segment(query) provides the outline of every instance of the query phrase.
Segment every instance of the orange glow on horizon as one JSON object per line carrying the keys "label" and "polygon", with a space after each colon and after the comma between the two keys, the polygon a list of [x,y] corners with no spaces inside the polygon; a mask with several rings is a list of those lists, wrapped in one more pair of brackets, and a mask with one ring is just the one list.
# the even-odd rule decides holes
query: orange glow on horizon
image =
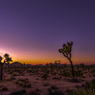
{"label": "orange glow on horizon", "polygon": [[[27,51],[23,52],[23,51],[18,52],[20,51],[16,51],[12,52],[14,51],[10,49],[6,50],[8,49],[0,49],[0,56],[4,57],[4,54],[7,53],[11,56],[9,57],[12,57],[13,62],[17,61],[23,63],[36,65],[34,64],[40,64],[53,63],[57,60],[60,60],[62,64],[67,63],[65,64],[70,64],[69,60],[61,54],[60,53],[56,53],[58,54],[51,52],[53,53],[49,52],[45,52],[39,51],[40,52],[36,51],[38,52],[31,51]],[[92,57],[81,55],[77,53],[78,54],[73,54],[72,58],[73,64],[77,64],[84,63],[85,64],[86,63],[87,64],[94,63],[94,58]],[[22,52],[24,53],[19,53]]]}

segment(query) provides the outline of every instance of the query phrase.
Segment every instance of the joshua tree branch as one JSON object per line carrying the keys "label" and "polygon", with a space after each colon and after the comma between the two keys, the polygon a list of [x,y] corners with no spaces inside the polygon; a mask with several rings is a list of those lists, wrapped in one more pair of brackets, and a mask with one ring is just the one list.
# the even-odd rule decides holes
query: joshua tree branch
{"label": "joshua tree branch", "polygon": [[68,56],[64,53],[61,53],[66,57]]}

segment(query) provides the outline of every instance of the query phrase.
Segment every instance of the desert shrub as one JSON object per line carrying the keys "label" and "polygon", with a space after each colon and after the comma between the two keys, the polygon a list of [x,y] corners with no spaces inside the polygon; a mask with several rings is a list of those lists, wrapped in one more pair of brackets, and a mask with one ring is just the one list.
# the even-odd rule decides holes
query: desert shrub
{"label": "desert shrub", "polygon": [[21,86],[23,86],[23,82],[19,81],[18,85]]}
{"label": "desert shrub", "polygon": [[23,84],[24,89],[26,86],[27,88],[26,84]]}
{"label": "desert shrub", "polygon": [[31,84],[27,84],[26,86],[27,88],[31,88]]}
{"label": "desert shrub", "polygon": [[74,86],[78,89],[82,87],[78,85]]}
{"label": "desert shrub", "polygon": [[26,88],[31,88],[31,84],[25,84],[27,83],[23,84],[23,87]]}
{"label": "desert shrub", "polygon": [[72,92],[74,92],[74,90],[68,89],[64,92],[68,92],[68,94]]}
{"label": "desert shrub", "polygon": [[18,84],[19,82],[20,81],[15,81],[15,84]]}
{"label": "desert shrub", "polygon": [[91,73],[95,73],[95,69],[91,71]]}
{"label": "desert shrub", "polygon": [[49,73],[50,72],[47,68],[46,71],[46,73]]}
{"label": "desert shrub", "polygon": [[64,93],[63,92],[58,90],[59,91],[53,91],[50,89],[47,90],[49,91],[48,95],[64,95]]}
{"label": "desert shrub", "polygon": [[40,95],[36,90],[35,88],[33,91],[32,89],[29,93],[29,95]]}
{"label": "desert shrub", "polygon": [[26,71],[29,73],[30,73],[33,71],[31,70]]}
{"label": "desert shrub", "polygon": [[93,74],[93,77],[95,77],[95,74]]}
{"label": "desert shrub", "polygon": [[58,73],[54,72],[53,75],[54,76]]}
{"label": "desert shrub", "polygon": [[82,88],[81,88],[76,91],[71,91],[70,90],[69,95],[95,95],[95,79],[94,79],[90,82],[86,82],[86,83],[81,85]]}
{"label": "desert shrub", "polygon": [[2,90],[3,91],[7,91],[9,89],[7,87],[3,87]]}
{"label": "desert shrub", "polygon": [[51,84],[47,83],[44,83],[44,86],[49,86]]}
{"label": "desert shrub", "polygon": [[75,76],[80,76],[78,77],[83,76],[83,74],[81,70],[75,70],[74,73],[75,71]]}
{"label": "desert shrub", "polygon": [[51,85],[51,89],[57,89],[57,86],[55,85]]}
{"label": "desert shrub", "polygon": [[41,78],[44,78],[46,81],[47,77],[47,74],[46,73],[42,75]]}
{"label": "desert shrub", "polygon": [[28,78],[24,78],[26,79],[18,79],[18,81],[25,82],[25,83],[29,83],[29,82]]}
{"label": "desert shrub", "polygon": [[80,89],[77,91],[68,92],[70,93],[67,95],[95,95],[95,94],[94,90],[93,92],[92,89],[86,89],[88,90]]}
{"label": "desert shrub", "polygon": [[82,78],[86,78],[86,76],[82,76]]}
{"label": "desert shrub", "polygon": [[25,95],[26,91],[27,90],[18,90],[18,91],[10,93],[10,95]]}
{"label": "desert shrub", "polygon": [[65,71],[63,73],[64,78],[65,77],[70,77],[70,73]]}
{"label": "desert shrub", "polygon": [[38,92],[40,92],[42,91],[38,88],[34,89]]}
{"label": "desert shrub", "polygon": [[12,76],[17,76],[17,74],[12,74]]}
{"label": "desert shrub", "polygon": [[2,85],[0,85],[0,88],[4,86]]}
{"label": "desert shrub", "polygon": [[34,83],[37,83],[35,80]]}
{"label": "desert shrub", "polygon": [[25,83],[29,83],[29,80],[25,80]]}
{"label": "desert shrub", "polygon": [[58,79],[58,80],[63,77],[54,76],[56,77],[51,78],[54,79]]}
{"label": "desert shrub", "polygon": [[36,80],[39,80],[39,78],[36,78]]}

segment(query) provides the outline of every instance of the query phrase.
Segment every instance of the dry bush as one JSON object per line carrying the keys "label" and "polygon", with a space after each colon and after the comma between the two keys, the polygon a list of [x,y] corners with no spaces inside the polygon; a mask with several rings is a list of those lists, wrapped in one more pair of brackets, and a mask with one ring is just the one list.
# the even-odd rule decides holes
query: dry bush
{"label": "dry bush", "polygon": [[29,95],[40,95],[36,90],[35,88],[33,91],[32,89],[29,93]]}
{"label": "dry bush", "polygon": [[21,86],[23,86],[23,82],[19,81],[18,85]]}
{"label": "dry bush", "polygon": [[54,91],[50,88],[47,90],[49,91],[48,95],[63,95],[65,94],[61,91],[60,90]]}
{"label": "dry bush", "polygon": [[47,74],[46,73],[42,75],[41,78],[44,78],[46,81],[47,77]]}
{"label": "dry bush", "polygon": [[60,80],[62,77],[54,76],[56,77],[51,78],[53,79],[57,79]]}
{"label": "dry bush", "polygon": [[23,90],[19,90],[15,92],[10,93],[10,95],[25,95],[26,94],[26,90],[24,88]]}
{"label": "dry bush", "polygon": [[25,83],[29,83],[29,80],[25,80]]}
{"label": "dry bush", "polygon": [[47,83],[44,83],[44,86],[49,86],[51,84]]}
{"label": "dry bush", "polygon": [[55,85],[51,85],[51,89],[57,89],[57,86]]}
{"label": "dry bush", "polygon": [[9,89],[6,87],[4,87],[0,90],[3,91],[7,91]]}

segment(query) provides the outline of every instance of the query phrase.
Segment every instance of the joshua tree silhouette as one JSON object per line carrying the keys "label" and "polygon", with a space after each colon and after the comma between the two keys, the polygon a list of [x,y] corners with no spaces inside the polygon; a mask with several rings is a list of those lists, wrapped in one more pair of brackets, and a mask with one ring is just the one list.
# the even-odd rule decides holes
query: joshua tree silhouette
{"label": "joshua tree silhouette", "polygon": [[11,57],[8,56],[10,55],[6,53],[4,56],[5,58],[4,62],[5,60],[5,64],[7,62],[9,68],[9,62],[12,61]]}
{"label": "joshua tree silhouette", "polygon": [[70,61],[71,65],[72,72],[72,76],[75,77],[74,72],[73,64],[71,59],[72,55],[71,53],[72,49],[73,42],[67,42],[67,44],[63,44],[62,48],[58,50],[60,53],[61,53]]}
{"label": "joshua tree silhouette", "polygon": [[7,62],[9,68],[9,62],[13,60],[8,56],[10,55],[6,53],[5,56],[4,54],[5,59],[3,63],[1,62],[3,58],[0,56],[0,79],[2,82],[3,78],[3,65]]}

